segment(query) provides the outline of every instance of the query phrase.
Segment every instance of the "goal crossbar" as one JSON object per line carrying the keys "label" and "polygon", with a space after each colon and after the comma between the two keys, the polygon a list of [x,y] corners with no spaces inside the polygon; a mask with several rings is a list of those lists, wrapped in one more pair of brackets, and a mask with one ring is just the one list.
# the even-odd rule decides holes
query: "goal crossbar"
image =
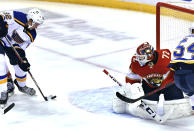
{"label": "goal crossbar", "polygon": [[[160,41],[161,43],[160,39],[161,31],[160,27],[161,29],[160,23],[161,25],[160,21],[161,17],[160,19],[161,15],[161,8],[164,7],[170,9],[172,9],[176,11],[181,11],[178,13],[182,12],[192,14],[194,14],[194,10],[187,8],[186,8],[179,6],[167,3],[159,2],[158,2],[156,6],[156,49],[160,49],[160,43],[161,45]],[[193,20],[194,18],[190,18],[190,22],[191,21],[192,21],[194,22]],[[183,17],[182,19],[184,19],[184,14]],[[185,18],[187,17],[186,15]],[[174,17],[176,17],[175,15]],[[187,19],[189,20],[188,18]]]}

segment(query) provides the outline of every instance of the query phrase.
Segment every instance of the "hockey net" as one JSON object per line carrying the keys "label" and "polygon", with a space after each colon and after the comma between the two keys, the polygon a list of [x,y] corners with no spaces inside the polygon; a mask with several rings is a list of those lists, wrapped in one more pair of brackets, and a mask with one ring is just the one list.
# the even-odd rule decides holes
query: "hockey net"
{"label": "hockey net", "polygon": [[178,44],[185,36],[190,34],[189,29],[194,21],[194,3],[182,2],[172,3],[166,3],[158,2],[156,8],[156,49],[164,49],[164,48],[168,49],[173,50]]}

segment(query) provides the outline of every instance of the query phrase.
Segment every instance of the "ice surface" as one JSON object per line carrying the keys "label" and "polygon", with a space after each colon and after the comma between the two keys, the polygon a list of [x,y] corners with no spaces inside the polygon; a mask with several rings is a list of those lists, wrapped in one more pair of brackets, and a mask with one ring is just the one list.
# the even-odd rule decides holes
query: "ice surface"
{"label": "ice surface", "polygon": [[[9,131],[13,130],[26,131],[44,130],[67,131],[101,131],[108,130],[112,131],[119,130],[132,130],[167,131],[173,130],[180,131],[192,131],[194,128],[192,120],[194,120],[193,116],[187,118],[168,121],[165,125],[160,125],[150,120],[146,120],[127,115],[119,115],[112,112],[111,105],[111,100],[113,91],[120,87],[115,83],[102,72],[105,67],[119,82],[124,83],[124,77],[128,70],[130,59],[134,52],[137,45],[147,40],[155,46],[155,16],[138,12],[105,8],[57,3],[25,1],[1,1],[0,10],[19,10],[26,11],[28,8],[37,7],[45,11],[47,20],[43,26],[38,31],[38,35],[34,43],[26,50],[31,65],[31,71],[43,92],[46,96],[51,95],[57,95],[57,99],[52,101],[45,102],[33,82],[29,75],[27,80],[28,86],[35,88],[37,91],[37,96],[31,97],[22,94],[16,89],[14,96],[10,98],[9,102],[15,102],[16,106],[10,112],[5,115],[0,117],[0,127],[2,131],[5,130]],[[12,67],[10,69],[14,75]]]}

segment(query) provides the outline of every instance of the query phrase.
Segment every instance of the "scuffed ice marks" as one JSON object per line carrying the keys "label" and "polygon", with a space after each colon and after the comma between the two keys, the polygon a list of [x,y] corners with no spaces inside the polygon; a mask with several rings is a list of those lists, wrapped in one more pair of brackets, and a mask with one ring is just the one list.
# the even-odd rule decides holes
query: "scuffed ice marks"
{"label": "scuffed ice marks", "polygon": [[45,24],[41,27],[40,28],[39,34],[42,36],[57,40],[66,44],[74,46],[77,45],[90,44],[99,38],[102,39],[109,41],[119,42],[127,40],[136,39],[135,37],[128,35],[126,31],[111,30],[111,26],[106,28],[102,26],[98,25],[98,26],[92,24],[91,25],[89,20],[79,19],[81,18],[75,18],[71,16],[65,15],[57,17],[52,18],[52,17],[49,20],[49,16],[53,16],[54,14],[54,17],[56,13],[54,13],[50,12],[48,17],[47,24]]}

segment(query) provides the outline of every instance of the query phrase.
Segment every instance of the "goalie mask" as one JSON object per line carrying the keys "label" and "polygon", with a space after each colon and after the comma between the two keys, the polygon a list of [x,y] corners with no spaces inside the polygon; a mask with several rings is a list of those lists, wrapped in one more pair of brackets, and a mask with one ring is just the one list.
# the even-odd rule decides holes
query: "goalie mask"
{"label": "goalie mask", "polygon": [[154,56],[153,57],[154,49],[148,42],[145,42],[139,46],[136,51],[136,55],[134,56],[136,56],[136,60],[138,61],[141,66],[145,65],[146,63],[152,60]]}

